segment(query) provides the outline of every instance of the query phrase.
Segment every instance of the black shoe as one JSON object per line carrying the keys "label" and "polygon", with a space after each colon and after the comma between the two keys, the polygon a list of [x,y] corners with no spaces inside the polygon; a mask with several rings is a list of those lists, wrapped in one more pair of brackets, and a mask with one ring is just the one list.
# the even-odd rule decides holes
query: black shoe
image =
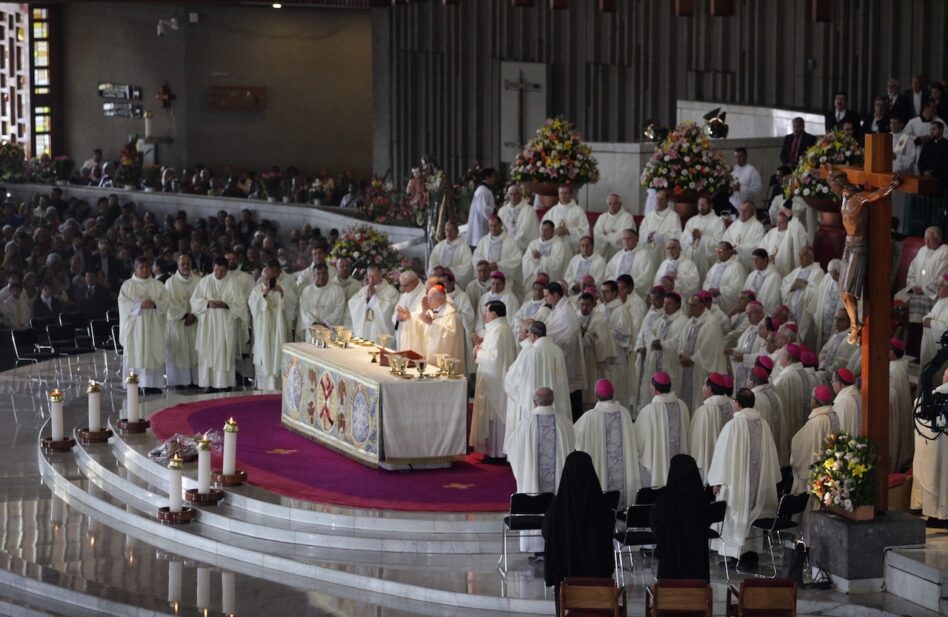
{"label": "black shoe", "polygon": [[206,387],[208,388],[204,388],[201,392],[203,394],[209,394],[216,393],[216,389],[211,387]]}
{"label": "black shoe", "polygon": [[939,519],[930,517],[927,519],[926,526],[927,528],[940,529],[948,529],[948,519]]}
{"label": "black shoe", "polygon": [[188,390],[197,390],[201,389],[199,385],[197,384],[189,384],[187,387]]}
{"label": "black shoe", "polygon": [[221,392],[232,392],[233,388],[231,387],[228,387],[224,388],[218,390]]}

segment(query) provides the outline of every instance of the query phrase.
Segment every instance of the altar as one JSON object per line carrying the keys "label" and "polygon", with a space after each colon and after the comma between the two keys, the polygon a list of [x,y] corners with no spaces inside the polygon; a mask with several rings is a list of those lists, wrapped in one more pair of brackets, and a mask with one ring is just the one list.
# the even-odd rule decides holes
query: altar
{"label": "altar", "polygon": [[371,349],[355,345],[346,349],[334,347],[320,348],[310,343],[289,343],[284,345],[282,363],[283,388],[281,422],[284,427],[369,466],[396,469],[419,467],[450,466],[453,457],[466,455],[467,379],[436,378],[434,369],[427,367],[425,379],[418,379],[414,369],[410,380],[393,374],[388,368],[372,362]]}

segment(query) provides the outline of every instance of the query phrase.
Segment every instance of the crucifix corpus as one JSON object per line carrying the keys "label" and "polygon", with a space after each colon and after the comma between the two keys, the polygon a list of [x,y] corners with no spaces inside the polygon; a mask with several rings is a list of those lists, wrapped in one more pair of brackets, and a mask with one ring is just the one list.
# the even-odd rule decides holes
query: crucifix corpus
{"label": "crucifix corpus", "polygon": [[[937,191],[937,181],[933,178],[892,174],[893,149],[890,134],[873,133],[865,136],[864,169],[825,165],[821,170],[821,177],[828,178],[831,190],[843,198],[841,212],[847,235],[840,278],[840,295],[851,320],[850,342],[862,345],[862,398],[864,410],[861,416],[861,432],[878,444],[880,451],[880,471],[877,475],[876,511],[887,510],[888,473],[890,469],[888,446],[889,420],[889,322],[892,294],[890,283],[891,261],[891,194],[894,190],[907,193],[928,193]],[[863,321],[858,320],[858,299],[863,299]],[[862,192],[854,185],[863,185]]]}
{"label": "crucifix corpus", "polygon": [[505,80],[504,85],[505,90],[517,90],[518,102],[518,136],[520,140],[520,147],[526,144],[525,124],[526,108],[526,94],[542,90],[542,84],[529,82],[525,80],[522,71],[519,71],[517,80]]}

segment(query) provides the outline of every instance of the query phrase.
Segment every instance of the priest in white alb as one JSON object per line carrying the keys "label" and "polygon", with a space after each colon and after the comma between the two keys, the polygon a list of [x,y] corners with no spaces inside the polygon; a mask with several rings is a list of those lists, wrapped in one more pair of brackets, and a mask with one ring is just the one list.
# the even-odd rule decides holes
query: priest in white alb
{"label": "priest in white alb", "polygon": [[292,339],[292,324],[297,313],[298,301],[292,279],[281,269],[278,261],[271,259],[263,270],[260,279],[250,293],[249,306],[253,324],[253,361],[255,372],[255,389],[268,391],[279,390],[281,386],[283,345]]}
{"label": "priest in white alb", "polygon": [[418,322],[411,319],[420,311],[421,301],[425,294],[425,288],[417,274],[411,270],[406,270],[399,274],[399,286],[401,293],[396,303],[392,317],[392,325],[396,335],[397,351],[413,350],[420,353],[422,348],[421,333],[418,327]]}
{"label": "priest in white alb", "polygon": [[620,376],[617,370],[618,364],[617,352],[609,325],[601,313],[595,311],[596,305],[595,297],[590,292],[585,292],[579,295],[579,310],[580,326],[585,364],[584,369],[585,381],[582,398],[583,408],[586,409],[595,404],[596,398],[594,385],[598,379],[607,379],[612,380]]}
{"label": "priest in white alb", "polygon": [[771,313],[776,309],[781,302],[780,293],[780,288],[782,280],[779,273],[770,262],[769,256],[765,249],[760,248],[754,250],[752,254],[754,269],[750,271],[744,283],[744,288],[753,291],[756,296],[756,300],[762,304],[766,312]]}
{"label": "priest in white alb", "polygon": [[[525,285],[534,281],[539,273],[544,273],[552,280],[560,280],[572,255],[567,241],[555,236],[555,227],[553,221],[544,221],[540,227],[540,237],[530,243],[522,258],[521,265],[522,280]],[[528,295],[525,288],[522,296]]]}
{"label": "priest in white alb", "polygon": [[[628,399],[628,405],[634,413],[641,407],[639,403],[640,387],[643,383],[647,384],[647,379],[642,373],[647,370],[647,353],[652,341],[656,338],[656,327],[662,322],[665,315],[664,305],[666,293],[663,287],[655,286],[649,295],[649,305],[638,328],[633,330],[633,337],[630,354],[629,365],[631,375],[629,384]],[[654,374],[654,370],[649,374]]]}
{"label": "priest in white alb", "polygon": [[464,346],[464,330],[463,323],[454,306],[447,302],[446,291],[442,285],[436,284],[429,288],[422,297],[418,313],[411,316],[411,320],[418,322],[416,326],[420,335],[420,345],[416,351],[424,356],[430,366],[437,366],[438,357],[443,356],[457,360],[457,374],[466,375],[467,371]]}
{"label": "priest in white alb", "polygon": [[511,289],[520,289],[521,263],[523,252],[514,238],[505,231],[500,218],[492,215],[488,224],[489,233],[482,237],[474,251],[472,258],[475,263],[486,260],[492,272],[497,271],[502,272],[505,276]]}
{"label": "priest in white alb", "polygon": [[861,346],[851,344],[848,340],[850,328],[850,322],[848,314],[845,309],[841,308],[836,311],[834,323],[835,332],[828,339],[818,354],[819,364],[824,370],[831,372],[844,366],[855,373],[861,372]]}
{"label": "priest in white alb", "polygon": [[634,504],[636,495],[641,486],[641,478],[634,424],[630,412],[615,399],[613,385],[609,380],[601,379],[596,382],[594,388],[596,400],[595,406],[585,412],[574,425],[576,449],[590,455],[603,492],[620,491],[619,509]]}
{"label": "priest in white alb", "polygon": [[948,272],[940,280],[937,300],[931,310],[924,316],[922,321],[923,331],[920,352],[920,366],[923,370],[926,366],[935,356],[940,348],[939,343],[943,335],[948,328]]}
{"label": "priest in white alb", "polygon": [[700,195],[697,202],[697,214],[689,218],[680,237],[683,254],[695,263],[703,279],[712,264],[717,259],[716,255],[718,244],[722,238],[725,230],[724,220],[713,211],[711,199],[708,195]]}
{"label": "priest in white alb", "polygon": [[942,242],[942,230],[938,227],[929,227],[925,233],[925,244],[918,252],[910,264],[906,279],[906,287],[898,291],[895,295],[895,300],[900,300],[909,304],[909,323],[921,323],[924,317],[934,305],[937,298],[939,285],[943,275],[948,271],[948,246]]}
{"label": "priest in white alb", "polygon": [[606,323],[615,348],[616,354],[615,364],[611,367],[611,379],[615,392],[615,397],[622,405],[627,405],[629,398],[629,383],[632,377],[629,361],[632,357],[634,340],[632,336],[633,332],[629,314],[619,297],[618,286],[615,281],[607,280],[600,285],[601,302],[597,304],[595,311],[602,316]]}
{"label": "priest in white alb", "polygon": [[607,211],[599,215],[593,228],[593,236],[596,250],[608,262],[612,256],[623,248],[622,232],[627,229],[636,229],[633,215],[624,209],[621,199],[617,193],[610,193],[607,197]]}
{"label": "priest in white alb", "polygon": [[762,183],[760,174],[756,167],[748,163],[748,154],[746,148],[739,147],[734,150],[735,163],[731,170],[731,176],[733,180],[731,187],[730,203],[736,209],[745,201],[756,202],[762,189]]}
{"label": "priest in white alb", "polygon": [[477,337],[483,337],[485,328],[485,318],[486,305],[492,301],[499,301],[504,303],[508,311],[515,314],[519,309],[519,303],[515,294],[507,283],[507,279],[504,273],[499,271],[493,271],[490,277],[490,288],[488,292],[480,296],[477,306],[474,327],[474,331]]}
{"label": "priest in white alb", "polygon": [[754,203],[749,201],[745,201],[738,207],[738,218],[725,230],[722,240],[730,243],[734,248],[742,265],[748,270],[753,269],[752,252],[759,247],[766,233],[763,225],[756,217],[756,207]]}
{"label": "priest in white alb", "polygon": [[735,308],[748,273],[735,253],[734,247],[728,242],[722,241],[717,244],[716,251],[717,260],[711,264],[703,281],[702,289],[706,290],[712,294],[713,301],[727,315]]}
{"label": "priest in white alb", "polygon": [[718,500],[726,503],[725,517],[720,540],[714,540],[711,545],[721,555],[736,565],[740,556],[746,564],[753,565],[757,560],[756,554],[762,550],[762,533],[751,534],[751,524],[757,519],[775,512],[778,504],[776,487],[781,477],[774,440],[769,427],[754,408],[755,400],[754,394],[745,388],[735,394],[735,402],[738,409],[730,421],[723,428],[716,444],[707,479]]}
{"label": "priest in white alb", "polygon": [[[314,272],[318,264],[323,263],[328,263],[327,259],[329,255],[328,243],[324,238],[319,238],[311,250],[311,262],[309,266],[293,274],[297,290],[301,294],[304,289],[313,283]],[[330,277],[335,276],[334,268],[330,268]]]}
{"label": "priest in white alb", "polygon": [[517,357],[518,347],[515,335],[507,321],[506,308],[501,301],[488,303],[485,315],[485,334],[479,345],[474,347],[474,360],[477,368],[469,442],[475,451],[484,453],[486,462],[500,462],[505,458],[504,446],[507,399],[504,387],[504,378]]}
{"label": "priest in white alb", "polygon": [[790,462],[793,472],[793,485],[791,491],[794,495],[808,492],[811,473],[810,466],[819,459],[826,446],[826,438],[831,434],[840,433],[840,424],[838,415],[833,411],[832,405],[834,393],[828,386],[817,386],[811,393],[811,411],[805,423],[793,436],[790,447]]}
{"label": "priest in white alb", "polygon": [[668,191],[665,189],[661,189],[656,192],[656,209],[646,214],[639,228],[639,237],[649,251],[653,263],[660,263],[665,257],[666,244],[668,240],[679,238],[682,230],[681,220],[675,209],[669,206]]}
{"label": "priest in white alb", "polygon": [[710,373],[726,373],[726,359],[724,355],[723,336],[719,321],[706,309],[704,301],[696,294],[690,297],[688,301],[689,318],[679,339],[675,360],[680,366],[679,370],[680,378],[676,390],[688,409],[693,411],[703,398],[703,389],[705,381]]}
{"label": "priest in white alb", "polygon": [[472,252],[465,239],[459,236],[458,226],[454,221],[448,220],[444,226],[445,238],[436,244],[432,250],[428,260],[428,275],[430,275],[437,266],[441,266],[452,271],[462,289],[473,279],[473,269]]}
{"label": "priest in white alb", "polygon": [[178,388],[198,385],[198,352],[195,344],[197,327],[197,320],[191,311],[190,298],[201,277],[192,271],[192,261],[190,255],[181,254],[177,261],[177,272],[165,281],[170,301],[167,313],[167,349],[166,372],[167,386]]}
{"label": "priest in white alb", "polygon": [[315,325],[319,325],[330,328],[344,324],[344,317],[347,307],[345,294],[341,287],[331,281],[328,266],[324,261],[316,264],[313,270],[313,282],[303,287],[299,298],[296,336],[299,341],[315,342],[310,328]]}
{"label": "priest in white alb", "polygon": [[163,376],[165,365],[166,316],[171,303],[166,288],[151,275],[151,265],[147,259],[140,257],[135,260],[133,276],[122,284],[118,296],[119,322],[119,343],[123,348],[123,374],[133,371],[138,375],[140,385],[147,392],[159,391],[163,385]]}
{"label": "priest in white alb", "polygon": [[763,366],[754,366],[749,375],[747,383],[755,397],[755,408],[767,424],[771,432],[777,451],[778,461],[781,468],[788,466],[790,458],[790,441],[791,435],[781,399],[769,380],[770,374]]}
{"label": "priest in white alb", "polygon": [[833,409],[837,414],[841,431],[855,435],[862,434],[861,424],[862,402],[861,394],[856,386],[854,373],[846,368],[839,368],[832,374],[831,386],[835,394],[833,402]]}
{"label": "priest in white alb", "polygon": [[528,327],[530,322],[536,319],[546,304],[545,295],[545,287],[550,282],[548,277],[544,273],[540,273],[534,281],[532,287],[532,293],[524,297],[524,300],[517,310],[512,320],[509,320],[511,327],[518,336]]}
{"label": "priest in white alb", "polygon": [[783,302],[790,310],[790,320],[798,324],[799,332],[799,340],[809,346],[816,346],[816,338],[814,317],[810,310],[824,274],[821,266],[816,260],[812,247],[806,246],[799,251],[799,265],[783,278],[781,285],[781,294]]}
{"label": "priest in white alb", "polygon": [[602,256],[594,250],[593,240],[592,236],[585,236],[580,241],[580,252],[572,257],[568,264],[563,277],[569,287],[569,291],[573,296],[581,292],[581,281],[587,276],[591,276],[598,285],[604,278],[606,263]]}
{"label": "priest in white alb", "polygon": [[666,374],[676,388],[680,386],[680,364],[677,359],[677,353],[679,342],[689,318],[681,308],[681,297],[675,291],[664,296],[663,305],[663,313],[648,330],[643,328],[636,342],[639,366],[637,372],[640,378],[636,406],[637,410],[645,406],[653,396],[649,385],[654,374],[660,372]]}
{"label": "priest in white alb", "polygon": [[717,439],[723,427],[733,416],[734,412],[732,399],[728,395],[727,383],[724,375],[717,373],[710,373],[703,385],[703,400],[692,413],[690,423],[689,452],[695,460],[703,481],[706,480]]}
{"label": "priest in white alb", "polygon": [[379,344],[381,335],[393,336],[394,332],[392,324],[392,317],[395,306],[399,298],[399,292],[384,279],[382,269],[373,263],[366,268],[365,283],[358,293],[349,300],[348,306],[353,326],[353,335]]}
{"label": "priest in white alb", "polygon": [[765,345],[765,339],[760,336],[760,324],[765,316],[762,305],[756,301],[748,302],[745,311],[747,315],[747,324],[745,329],[738,339],[734,347],[724,349],[724,353],[730,360],[732,373],[736,384],[741,385],[745,383],[750,371],[754,367],[756,358]]}
{"label": "priest in white alb", "polygon": [[635,283],[634,292],[638,294],[640,298],[646,298],[654,274],[651,252],[639,245],[639,233],[632,228],[627,228],[621,232],[622,247],[610,259],[607,264],[604,279],[617,281],[621,275],[630,275]]}
{"label": "priest in white alb", "polygon": [[512,184],[507,191],[507,200],[498,213],[507,234],[514,238],[520,251],[524,252],[529,244],[531,242],[539,237],[539,226],[535,210],[529,202],[523,198],[521,187],[517,184]]}
{"label": "priest in white alb", "polygon": [[229,271],[227,259],[219,257],[214,262],[212,274],[201,279],[190,298],[191,312],[197,317],[196,347],[199,351],[198,358],[198,385],[208,392],[230,389],[236,385],[235,374],[236,362],[240,354],[237,323],[250,320],[247,301],[240,283],[233,271]]}
{"label": "priest in white alb", "polygon": [[569,246],[571,254],[578,251],[581,238],[590,234],[589,222],[585,212],[574,199],[572,186],[563,185],[558,188],[558,203],[551,208],[545,213],[541,222],[550,221],[554,224],[555,229],[554,234],[565,241]]}
{"label": "priest in white alb", "polygon": [[832,259],[827,266],[827,275],[822,277],[819,285],[810,299],[810,304],[806,310],[810,315],[813,322],[813,330],[815,335],[814,348],[821,349],[836,330],[834,326],[835,315],[837,310],[843,308],[842,302],[839,293],[839,278],[841,263],[841,259]]}
{"label": "priest in white alb", "polygon": [[546,335],[563,350],[565,360],[572,418],[574,422],[582,413],[582,391],[585,385],[585,365],[580,320],[576,312],[565,295],[565,291],[559,283],[553,282],[546,287],[545,297],[552,310],[544,320],[546,324]]}
{"label": "priest in white alb", "polygon": [[789,209],[783,208],[779,213],[776,226],[771,228],[760,243],[760,247],[766,251],[774,268],[784,277],[799,265],[799,251],[808,244],[808,237],[802,224],[793,217]]}
{"label": "priest in white alb", "polygon": [[660,284],[663,277],[667,276],[674,280],[674,289],[684,298],[689,297],[700,288],[700,274],[696,265],[692,260],[682,254],[681,245],[679,239],[669,239],[666,244],[666,259],[660,263],[656,270],[652,284],[656,285]]}
{"label": "priest in white alb", "polygon": [[811,394],[808,388],[809,382],[800,359],[801,349],[797,343],[788,343],[779,353],[779,364],[782,368],[773,380],[774,387],[780,397],[787,421],[788,434],[793,435],[803,426],[810,411]]}
{"label": "priest in white alb", "polygon": [[639,411],[635,424],[635,437],[639,456],[641,479],[641,487],[665,487],[671,458],[677,454],[689,454],[690,412],[683,402],[679,400],[672,389],[672,383],[668,373],[658,372],[651,377],[649,390],[651,397],[651,401]]}

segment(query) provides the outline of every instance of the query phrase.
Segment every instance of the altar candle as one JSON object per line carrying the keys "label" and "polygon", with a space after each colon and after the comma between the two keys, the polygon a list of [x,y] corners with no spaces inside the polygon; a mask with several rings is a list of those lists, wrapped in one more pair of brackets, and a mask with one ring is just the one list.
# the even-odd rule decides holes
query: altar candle
{"label": "altar candle", "polygon": [[232,616],[236,614],[235,576],[233,572],[228,572],[224,571],[221,578],[222,594],[222,611],[225,615]]}
{"label": "altar candle", "polygon": [[169,561],[168,572],[168,603],[177,611],[178,606],[181,601],[182,595],[182,585],[183,562],[175,560]]}
{"label": "altar candle", "polygon": [[153,114],[150,110],[143,113],[144,123],[144,137],[147,139],[152,137],[153,129]]}
{"label": "altar candle", "polygon": [[210,490],[211,458],[211,441],[205,436],[198,441],[198,492],[201,494],[208,494]]}
{"label": "altar candle", "polygon": [[197,567],[197,583],[196,602],[197,608],[206,612],[210,604],[210,568],[204,567]]}
{"label": "altar candle", "polygon": [[182,460],[177,453],[172,458],[168,466],[169,472],[169,511],[173,513],[180,513],[182,510]]}
{"label": "altar candle", "polygon": [[138,388],[139,382],[137,375],[131,371],[125,381],[126,385],[127,405],[127,421],[130,423],[138,422],[140,419],[139,404],[139,392]]}
{"label": "altar candle", "polygon": [[224,475],[232,475],[236,473],[236,446],[238,427],[237,421],[231,417],[225,422],[224,431],[223,466],[222,471]]}
{"label": "altar candle", "polygon": [[87,387],[88,401],[88,428],[90,432],[97,432],[101,430],[101,388],[99,384],[93,380],[90,380]]}
{"label": "altar candle", "polygon": [[53,389],[49,394],[51,421],[52,440],[56,441],[60,441],[64,439],[63,411],[63,402],[64,398],[62,392],[57,389]]}

